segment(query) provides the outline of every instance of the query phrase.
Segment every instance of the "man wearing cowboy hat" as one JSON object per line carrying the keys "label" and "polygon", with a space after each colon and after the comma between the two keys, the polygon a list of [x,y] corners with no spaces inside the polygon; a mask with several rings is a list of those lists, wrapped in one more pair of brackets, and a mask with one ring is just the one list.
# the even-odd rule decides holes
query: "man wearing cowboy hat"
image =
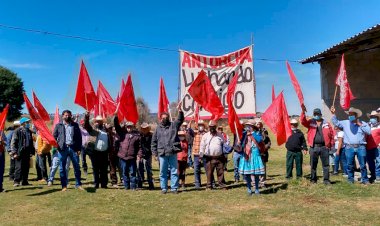
{"label": "man wearing cowboy hat", "polygon": [[367,146],[366,144],[367,152],[367,160],[370,172],[371,172],[370,182],[380,182],[380,157],[379,153],[380,149],[380,113],[375,112],[377,111],[373,111],[369,114],[366,115],[369,117],[369,124],[371,128],[371,135],[367,136]]}
{"label": "man wearing cowboy hat", "polygon": [[321,109],[317,108],[313,110],[313,117],[310,119],[306,119],[306,108],[303,104],[301,107],[302,108],[301,119],[301,124],[308,129],[307,136],[307,142],[310,147],[310,154],[311,176],[310,181],[313,183],[317,183],[317,171],[318,159],[320,158],[322,163],[323,173],[323,181],[325,185],[331,184],[329,176],[329,155],[330,149],[334,147],[334,140],[333,129],[330,123],[322,118],[322,114]]}
{"label": "man wearing cowboy hat", "polygon": [[111,135],[104,124],[104,120],[99,114],[95,119],[94,128],[90,125],[89,118],[90,117],[89,112],[86,112],[84,122],[84,127],[88,132],[90,136],[96,137],[94,145],[94,149],[92,155],[90,156],[92,164],[93,170],[94,184],[94,188],[99,188],[99,184],[103,188],[107,188],[108,180],[108,154],[112,146]]}
{"label": "man wearing cowboy hat", "polygon": [[214,170],[216,169],[218,181],[219,186],[223,189],[227,189],[226,188],[224,177],[224,170],[225,158],[223,153],[223,149],[224,139],[221,134],[218,133],[216,129],[218,124],[214,121],[212,119],[209,123],[209,132],[203,135],[200,146],[200,150],[199,154],[201,157],[205,156],[206,162],[207,189],[212,189],[213,175]]}
{"label": "man wearing cowboy hat", "polygon": [[15,130],[19,127],[20,127],[20,121],[14,121],[12,127],[8,127],[7,132],[8,130],[8,132],[6,136],[7,144],[6,149],[7,147],[7,151],[10,156],[10,162],[9,175],[9,179],[10,181],[14,181],[15,164],[15,160],[12,155],[11,152],[11,143],[12,137],[14,133]]}
{"label": "man wearing cowboy hat", "polygon": [[195,135],[193,143],[193,151],[192,149],[194,160],[193,164],[194,168],[194,174],[195,188],[198,189],[201,187],[201,159],[199,155],[200,148],[200,144],[203,136],[207,131],[205,129],[205,124],[203,120],[199,120],[197,126],[198,127],[196,131],[195,130]]}
{"label": "man wearing cowboy hat", "polygon": [[348,169],[348,183],[354,183],[354,166],[355,156],[356,154],[359,161],[361,173],[361,182],[368,185],[369,181],[367,174],[366,161],[366,135],[371,135],[371,129],[368,124],[358,118],[362,116],[361,110],[351,107],[346,113],[348,116],[348,120],[339,121],[335,114],[335,108],[333,105],[331,108],[331,112],[333,115],[331,120],[334,125],[343,128],[344,134],[344,139],[343,139],[345,147]]}
{"label": "man wearing cowboy hat", "polygon": [[115,112],[114,120],[114,124],[116,132],[119,136],[120,140],[120,148],[118,154],[119,159],[120,157],[120,163],[122,170],[123,174],[123,178],[124,188],[127,190],[131,189],[132,191],[136,190],[137,186],[137,161],[140,161],[141,157],[142,157],[141,140],[140,134],[135,130],[135,126],[133,122],[126,122],[124,128],[120,126],[117,114]]}
{"label": "man wearing cowboy hat", "polygon": [[20,119],[20,127],[16,129],[12,137],[11,144],[11,153],[15,161],[15,167],[14,186],[17,187],[21,185],[29,185],[28,180],[30,157],[35,154],[35,149],[33,143],[33,139],[31,130],[29,129],[30,125],[30,119],[24,117]]}
{"label": "man wearing cowboy hat", "polygon": [[294,163],[295,161],[296,171],[296,175],[297,179],[301,179],[303,174],[302,171],[303,154],[302,151],[303,151],[305,155],[307,152],[307,146],[306,141],[304,135],[301,130],[298,129],[298,121],[295,119],[291,119],[290,123],[292,131],[291,135],[289,137],[286,142],[286,147],[287,151],[286,158],[286,178],[290,180],[293,176],[292,172]]}
{"label": "man wearing cowboy hat", "polygon": [[149,124],[144,122],[145,123],[142,123],[140,127],[141,127],[140,133],[141,139],[142,157],[139,162],[138,165],[138,188],[142,188],[143,183],[144,179],[144,171],[146,170],[147,179],[149,188],[149,190],[154,190],[153,176],[152,169],[152,153],[151,149],[152,135],[151,128]]}

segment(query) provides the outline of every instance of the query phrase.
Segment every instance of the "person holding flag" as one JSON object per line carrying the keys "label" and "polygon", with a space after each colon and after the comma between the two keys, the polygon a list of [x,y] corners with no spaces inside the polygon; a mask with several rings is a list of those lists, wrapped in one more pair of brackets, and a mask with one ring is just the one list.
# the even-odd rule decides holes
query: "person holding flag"
{"label": "person holding flag", "polygon": [[333,105],[330,110],[333,115],[331,120],[334,125],[335,126],[343,128],[344,136],[344,142],[347,161],[348,169],[348,183],[354,183],[354,173],[355,155],[357,155],[359,162],[361,173],[361,183],[366,184],[370,183],[367,175],[366,160],[367,151],[366,150],[366,135],[371,135],[371,129],[369,125],[365,122],[360,120],[359,117],[362,116],[362,111],[358,109],[351,107],[346,113],[348,116],[348,120],[338,120],[335,114],[335,108]]}
{"label": "person holding flag", "polygon": [[12,137],[11,146],[11,153],[16,161],[15,162],[15,170],[14,187],[17,187],[21,185],[25,186],[26,185],[30,185],[28,181],[30,157],[35,154],[35,149],[33,144],[33,140],[32,133],[30,129],[30,119],[23,116],[20,120],[21,126],[16,129]]}
{"label": "person holding flag", "polygon": [[311,183],[317,183],[317,171],[318,159],[320,158],[322,163],[323,171],[323,181],[325,185],[330,185],[329,164],[329,153],[331,148],[334,147],[334,136],[333,129],[330,123],[323,119],[321,109],[317,108],[313,110],[313,116],[310,120],[306,118],[306,108],[304,104],[301,105],[302,111],[300,119],[302,125],[308,129],[307,136],[307,142],[310,147],[309,154],[310,152],[311,177],[310,179]]}
{"label": "person holding flag", "polygon": [[161,121],[157,127],[153,135],[152,142],[152,152],[155,157],[159,156],[160,172],[160,179],[161,193],[166,195],[168,188],[168,168],[170,172],[171,190],[174,194],[178,193],[179,180],[178,175],[178,168],[177,153],[181,150],[180,141],[178,136],[178,132],[180,128],[184,121],[184,115],[183,111],[179,109],[179,113],[177,118],[175,121],[171,122],[169,118],[169,113],[165,112],[161,113],[160,117]]}

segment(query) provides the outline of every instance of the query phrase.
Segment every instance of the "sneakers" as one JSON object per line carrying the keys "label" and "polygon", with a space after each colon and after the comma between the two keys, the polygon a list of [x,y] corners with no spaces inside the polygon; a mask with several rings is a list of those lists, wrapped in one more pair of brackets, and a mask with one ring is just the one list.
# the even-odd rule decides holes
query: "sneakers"
{"label": "sneakers", "polygon": [[61,191],[63,192],[66,192],[67,190],[67,188],[65,187],[64,188],[63,187]]}
{"label": "sneakers", "polygon": [[53,184],[53,182],[49,181],[47,184],[48,187],[51,187]]}
{"label": "sneakers", "polygon": [[324,181],[324,184],[327,185],[331,185],[331,182],[329,181]]}
{"label": "sneakers", "polygon": [[163,194],[163,195],[167,193],[167,190],[163,189],[162,191],[161,189],[161,194]]}
{"label": "sneakers", "polygon": [[7,191],[3,188],[1,188],[0,191],[0,193],[5,193]]}
{"label": "sneakers", "polygon": [[16,181],[13,185],[13,187],[17,187],[21,186],[21,184],[17,182]]}
{"label": "sneakers", "polygon": [[248,189],[247,194],[248,196],[252,196],[253,193],[251,189]]}
{"label": "sneakers", "polygon": [[259,189],[258,191],[256,188],[255,193],[255,195],[260,195]]}
{"label": "sneakers", "polygon": [[171,193],[176,194],[180,193],[178,191],[178,189],[174,189],[176,190],[172,190]]}

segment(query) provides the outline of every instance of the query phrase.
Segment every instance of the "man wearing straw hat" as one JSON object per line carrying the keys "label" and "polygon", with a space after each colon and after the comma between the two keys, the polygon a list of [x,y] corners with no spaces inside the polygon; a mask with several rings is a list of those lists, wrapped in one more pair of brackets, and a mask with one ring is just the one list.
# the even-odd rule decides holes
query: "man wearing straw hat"
{"label": "man wearing straw hat", "polygon": [[193,163],[194,169],[194,175],[195,187],[196,189],[200,189],[201,185],[201,159],[199,155],[200,147],[200,145],[203,135],[207,132],[205,128],[205,124],[203,120],[199,120],[197,126],[198,127],[195,133],[193,144],[193,151],[192,149],[194,159]]}
{"label": "man wearing straw hat", "polygon": [[30,163],[30,157],[35,154],[35,149],[33,143],[33,139],[31,130],[29,129],[30,125],[30,119],[24,117],[20,119],[20,127],[16,129],[12,137],[11,146],[11,153],[15,161],[15,168],[14,187],[17,187],[21,185],[29,185],[28,180],[29,169]]}
{"label": "man wearing straw hat", "polygon": [[138,165],[138,188],[142,188],[143,183],[144,179],[144,168],[146,171],[147,178],[149,189],[150,190],[154,190],[153,176],[152,169],[152,153],[151,149],[152,135],[151,128],[149,124],[144,122],[145,123],[142,123],[140,127],[141,127],[140,133],[141,139],[142,157],[139,162]]}
{"label": "man wearing straw hat", "polygon": [[377,111],[373,111],[369,114],[366,115],[369,117],[369,124],[371,128],[371,135],[367,136],[367,146],[366,144],[367,152],[367,160],[370,172],[371,172],[370,182],[380,182],[380,158],[379,154],[380,148],[380,113],[375,112]]}
{"label": "man wearing straw hat", "polygon": [[99,114],[95,119],[94,129],[90,124],[89,119],[89,112],[86,112],[84,122],[84,129],[87,130],[90,135],[96,138],[94,145],[94,150],[91,156],[90,156],[93,168],[94,184],[94,188],[99,188],[99,184],[103,188],[107,188],[108,180],[108,156],[110,149],[112,146],[111,135],[104,124],[104,119]]}
{"label": "man wearing straw hat", "polygon": [[368,124],[358,118],[362,116],[362,111],[358,109],[351,107],[348,111],[344,112],[348,115],[348,120],[339,121],[335,114],[335,106],[331,107],[331,112],[333,115],[331,120],[334,125],[343,128],[344,134],[344,139],[343,139],[345,147],[348,169],[348,183],[354,183],[354,164],[355,156],[356,154],[359,161],[361,173],[361,183],[368,184],[369,180],[367,175],[366,160],[366,135],[371,135],[371,129]]}
{"label": "man wearing straw hat", "polygon": [[218,183],[221,188],[225,190],[226,188],[224,177],[224,169],[225,159],[224,155],[223,150],[224,139],[221,134],[218,133],[216,129],[218,124],[214,121],[212,119],[209,123],[209,130],[202,138],[200,146],[200,150],[199,155],[201,157],[205,156],[206,162],[207,185],[207,189],[212,189],[213,177],[213,173],[216,168]]}

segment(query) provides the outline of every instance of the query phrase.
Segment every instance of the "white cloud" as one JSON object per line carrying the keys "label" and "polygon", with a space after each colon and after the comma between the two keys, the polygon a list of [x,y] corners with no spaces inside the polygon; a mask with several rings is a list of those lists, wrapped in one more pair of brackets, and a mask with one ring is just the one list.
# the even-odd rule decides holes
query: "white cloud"
{"label": "white cloud", "polygon": [[0,59],[0,65],[10,68],[14,68],[31,69],[38,69],[47,68],[47,66],[37,63],[17,63],[11,62],[5,59]]}

